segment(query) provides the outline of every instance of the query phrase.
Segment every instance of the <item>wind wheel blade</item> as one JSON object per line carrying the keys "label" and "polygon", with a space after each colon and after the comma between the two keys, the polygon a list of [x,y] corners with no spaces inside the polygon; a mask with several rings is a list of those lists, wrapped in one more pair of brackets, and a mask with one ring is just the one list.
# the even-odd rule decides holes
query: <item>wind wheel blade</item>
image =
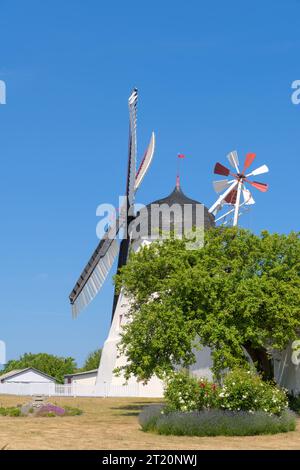
{"label": "wind wheel blade", "polygon": [[225,198],[226,203],[231,204],[235,204],[237,199],[237,191],[238,190],[234,189],[233,190],[229,192],[229,193]]}
{"label": "wind wheel blade", "polygon": [[238,173],[240,173],[239,168],[239,161],[238,156],[236,151],[231,151],[227,156],[227,158],[230,164],[237,172]]}
{"label": "wind wheel blade", "polygon": [[251,205],[255,204],[255,200],[253,198],[251,193],[248,189],[244,188],[242,190],[244,202],[245,205]]}
{"label": "wind wheel blade", "polygon": [[268,184],[258,182],[254,181],[253,182],[248,180],[246,180],[247,182],[257,189],[262,192],[266,192],[267,191],[269,186],[268,185]]}
{"label": "wind wheel blade", "polygon": [[256,157],[256,154],[254,153],[248,153],[246,156],[245,162],[244,165],[243,172],[242,172],[244,175],[245,170],[250,167]]}
{"label": "wind wheel blade", "polygon": [[152,160],[154,152],[155,146],[155,135],[153,131],[152,133],[150,141],[150,142],[145,153],[142,161],[136,175],[135,187],[135,191],[137,190],[141,183],[144,177],[147,172]]}
{"label": "wind wheel blade", "polygon": [[269,167],[268,169],[267,165],[263,165],[257,168],[257,169],[246,175],[247,177],[251,176],[255,176],[269,172]]}
{"label": "wind wheel blade", "polygon": [[222,180],[218,181],[214,181],[213,184],[214,190],[218,193],[220,193],[226,189],[231,185],[232,181],[225,180]]}
{"label": "wind wheel blade", "polygon": [[216,163],[214,170],[214,173],[217,174],[225,176],[228,176],[230,174],[230,170],[221,164],[220,163]]}
{"label": "wind wheel blade", "polygon": [[234,180],[227,190],[226,189],[225,193],[220,195],[215,203],[210,207],[209,212],[215,215],[221,210],[223,205],[224,205],[224,200],[226,197],[231,191],[233,189],[239,184],[238,180]]}

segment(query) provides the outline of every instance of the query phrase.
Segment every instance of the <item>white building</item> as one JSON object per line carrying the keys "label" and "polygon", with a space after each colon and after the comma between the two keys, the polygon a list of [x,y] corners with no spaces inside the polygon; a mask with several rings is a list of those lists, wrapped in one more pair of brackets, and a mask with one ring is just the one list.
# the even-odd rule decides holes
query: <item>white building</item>
{"label": "white building", "polygon": [[93,369],[95,370],[86,371],[72,374],[68,374],[64,376],[64,383],[67,384],[75,384],[86,385],[90,385],[94,386],[96,382],[96,380],[98,369]]}
{"label": "white building", "polygon": [[28,367],[23,369],[13,370],[2,375],[0,375],[0,384],[12,383],[17,384],[56,384],[56,379],[32,367]]}

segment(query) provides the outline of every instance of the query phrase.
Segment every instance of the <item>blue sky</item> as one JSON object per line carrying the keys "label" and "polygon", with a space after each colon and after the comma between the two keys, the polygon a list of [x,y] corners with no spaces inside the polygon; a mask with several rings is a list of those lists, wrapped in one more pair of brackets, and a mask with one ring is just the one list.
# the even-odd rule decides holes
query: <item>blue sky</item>
{"label": "blue sky", "polygon": [[182,167],[182,187],[186,194],[210,206],[216,197],[212,189],[213,167],[216,160],[225,163],[225,155],[236,148],[241,156],[248,152],[257,152],[257,166],[266,162],[271,172],[260,180],[270,182],[270,191],[266,194],[255,192],[256,205],[240,224],[257,232],[263,229],[282,232],[299,229],[299,186],[297,174],[300,151],[300,107],[291,103],[291,83],[300,78],[300,1],[188,1],[114,2],[66,0],[62,1],[0,0],[0,77],[7,85],[7,105],[0,105],[0,206],[1,222],[0,265],[0,339],[6,341],[8,358],[14,358],[25,352],[44,352],[74,356],[80,365],[88,353],[103,344],[109,328],[113,287],[110,276],[98,297],[76,321],[71,319],[67,295],[96,245],[96,206],[102,202],[117,203],[118,195],[124,193],[128,131],[127,99],[133,86],[139,88],[138,147],[141,156],[153,129],[157,136],[157,145],[153,163],[138,195],[138,202],[146,203],[169,194],[175,184],[176,156],[179,152],[187,155]]}

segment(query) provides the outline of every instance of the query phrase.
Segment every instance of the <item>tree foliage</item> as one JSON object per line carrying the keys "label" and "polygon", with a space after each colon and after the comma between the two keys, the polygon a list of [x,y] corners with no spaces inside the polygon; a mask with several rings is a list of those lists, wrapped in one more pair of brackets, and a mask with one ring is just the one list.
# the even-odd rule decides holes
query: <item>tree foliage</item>
{"label": "tree foliage", "polygon": [[45,353],[39,353],[35,354],[31,353],[26,353],[16,360],[10,360],[0,372],[2,374],[17,369],[23,369],[28,367],[32,367],[51,376],[55,378],[57,382],[64,383],[64,375],[74,373],[76,369],[76,364],[75,360],[71,357],[60,357],[53,355]]}
{"label": "tree foliage", "polygon": [[132,254],[129,262],[115,278],[119,290],[122,286],[130,302],[129,321],[124,327],[119,351],[127,356],[128,362],[122,369],[127,379],[133,374],[145,382],[155,373],[161,378],[177,366],[187,367],[195,361],[195,348],[201,348],[201,344],[212,348],[213,369],[217,377],[226,368],[246,366],[245,348],[267,379],[272,375],[268,353],[272,349],[284,350],[290,340],[296,339],[300,323],[300,234],[293,232],[287,235],[273,234],[264,231],[259,236],[240,228],[217,228],[206,231],[203,248],[188,251],[184,240],[172,239],[153,243]]}
{"label": "tree foliage", "polygon": [[90,353],[86,359],[82,369],[80,370],[85,371],[87,371],[95,369],[98,369],[100,362],[101,355],[102,351],[102,349],[100,348]]}

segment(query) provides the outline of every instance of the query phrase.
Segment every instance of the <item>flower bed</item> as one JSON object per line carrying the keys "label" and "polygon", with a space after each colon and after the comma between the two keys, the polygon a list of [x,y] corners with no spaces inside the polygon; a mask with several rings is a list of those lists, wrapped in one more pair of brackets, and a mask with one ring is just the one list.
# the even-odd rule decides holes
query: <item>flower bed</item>
{"label": "flower bed", "polygon": [[0,416],[6,416],[17,417],[21,416],[44,417],[52,417],[61,416],[59,417],[81,415],[83,411],[78,408],[66,406],[63,408],[53,404],[49,403],[41,404],[37,404],[33,402],[23,405],[19,405],[16,407],[9,407],[5,408],[0,406]]}
{"label": "flower bed", "polygon": [[280,389],[273,382],[265,382],[254,370],[235,369],[227,374],[221,385],[209,382],[206,378],[199,379],[184,373],[174,373],[167,381],[165,392],[165,406],[145,409],[140,416],[140,423],[144,431],[153,431],[163,434],[209,436],[220,435],[247,435],[264,434],[290,431],[295,429],[295,415],[288,408],[288,401],[285,390]]}
{"label": "flower bed", "polygon": [[153,405],[148,407],[143,410],[139,417],[139,421],[143,431],[167,435],[192,436],[216,436],[220,435],[229,436],[244,436],[264,434],[273,434],[281,432],[295,431],[295,415],[289,410],[285,410],[280,416],[274,415],[261,411],[256,411],[252,413],[244,411],[233,411],[214,409],[198,411],[184,412],[177,411],[164,414],[162,406]]}

